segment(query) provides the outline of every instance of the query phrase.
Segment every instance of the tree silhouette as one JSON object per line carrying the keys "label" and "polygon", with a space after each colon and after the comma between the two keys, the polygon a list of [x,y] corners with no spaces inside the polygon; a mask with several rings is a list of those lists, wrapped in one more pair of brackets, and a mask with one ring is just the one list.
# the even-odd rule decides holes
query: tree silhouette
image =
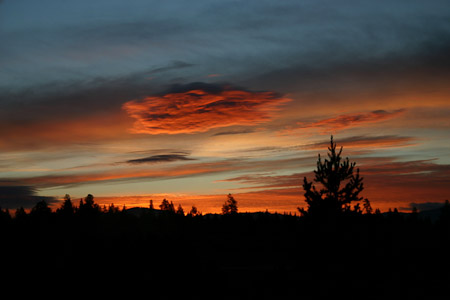
{"label": "tree silhouette", "polygon": [[222,208],[222,212],[224,215],[229,214],[236,214],[238,211],[237,202],[231,194],[228,194],[226,202],[223,204]]}
{"label": "tree silhouette", "polygon": [[94,196],[92,194],[88,194],[85,198],[84,200],[84,204],[86,207],[93,208],[95,204],[94,203]]}
{"label": "tree silhouette", "polygon": [[27,214],[22,206],[18,208],[17,208],[15,212],[15,219],[20,220],[25,219],[27,216]]}
{"label": "tree silhouette", "polygon": [[11,220],[11,216],[9,212],[8,208],[4,210],[0,207],[0,224],[5,223],[3,222],[7,222]]}
{"label": "tree silhouette", "polygon": [[57,213],[65,216],[69,216],[74,214],[74,207],[69,194],[66,194],[64,197],[64,201],[60,208],[57,209]]}
{"label": "tree silhouette", "polygon": [[106,211],[108,212],[106,213],[113,214],[118,213],[120,210],[118,206],[116,206],[112,203],[111,203]]}
{"label": "tree silhouette", "polygon": [[444,205],[441,209],[438,221],[438,225],[439,224],[448,230],[450,230],[450,204],[449,200],[446,200]]}
{"label": "tree silhouette", "polygon": [[94,197],[92,194],[88,194],[84,199],[84,203],[82,198],[80,201],[80,203],[78,208],[78,212],[81,216],[86,217],[93,217],[99,214],[100,213],[100,209],[99,205],[94,202]]}
{"label": "tree silhouette", "polygon": [[44,218],[48,217],[51,213],[51,210],[45,200],[44,200],[37,202],[35,206],[32,209],[30,213],[30,215],[39,217]]}
{"label": "tree silhouette", "polygon": [[[343,160],[341,156],[343,147],[337,152],[336,144],[333,140],[333,136],[331,136],[330,146],[328,148],[328,159],[323,160],[318,154],[317,169],[313,171],[315,175],[314,182],[322,185],[322,189],[318,190],[313,182],[309,182],[305,176],[304,178],[303,185],[305,200],[307,204],[307,210],[298,207],[298,209],[302,215],[329,217],[351,212],[356,213],[362,213],[359,203],[351,207],[351,203],[363,200],[359,195],[363,189],[363,179],[359,174],[359,168],[355,169],[356,163],[350,163],[348,157]],[[364,209],[367,213],[371,212],[370,202],[364,198]]]}
{"label": "tree silhouette", "polygon": [[172,201],[169,204],[169,201],[165,199],[163,199],[163,200],[160,206],[159,206],[161,210],[166,211],[175,212],[175,210],[174,205]]}
{"label": "tree silhouette", "polygon": [[177,206],[176,214],[184,216],[184,211],[180,203],[178,207]]}
{"label": "tree silhouette", "polygon": [[192,217],[201,216],[202,214],[203,213],[199,212],[196,206],[192,206],[191,210],[189,211],[188,216]]}

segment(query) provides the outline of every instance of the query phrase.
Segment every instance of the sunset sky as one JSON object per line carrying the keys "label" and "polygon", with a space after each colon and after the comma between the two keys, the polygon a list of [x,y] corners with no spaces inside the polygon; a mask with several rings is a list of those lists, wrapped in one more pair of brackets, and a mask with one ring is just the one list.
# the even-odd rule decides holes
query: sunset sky
{"label": "sunset sky", "polygon": [[285,0],[209,1],[85,0],[2,0],[0,4],[0,206],[4,208],[30,207],[43,198],[57,208],[65,193],[76,199],[92,193],[98,203],[145,207],[152,198],[157,206],[164,197],[187,210],[194,205],[204,212],[219,212],[228,192],[234,195],[241,211],[295,212],[298,206],[305,206],[301,185],[304,176],[311,180],[318,153],[325,155],[331,133],[350,161],[355,161],[364,177],[365,189],[362,194],[370,200],[374,208],[409,210],[414,206],[425,209],[450,198],[450,4],[449,0],[323,1]]}

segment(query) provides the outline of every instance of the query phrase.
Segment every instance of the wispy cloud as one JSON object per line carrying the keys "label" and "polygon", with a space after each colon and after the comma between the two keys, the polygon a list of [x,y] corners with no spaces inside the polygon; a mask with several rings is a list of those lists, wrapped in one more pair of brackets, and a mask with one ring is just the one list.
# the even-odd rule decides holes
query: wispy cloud
{"label": "wispy cloud", "polygon": [[[17,178],[17,183],[38,188],[73,187],[101,183],[115,183],[119,182],[123,183],[132,182],[161,180],[218,174],[224,174],[228,172],[244,171],[253,172],[272,172],[280,168],[291,169],[306,159],[304,158],[294,158],[274,160],[247,159],[229,159],[206,162],[202,162],[184,157],[188,159],[181,159],[182,163],[175,166],[170,164],[166,164],[155,166],[148,166],[148,164],[179,159],[183,156],[156,155],[138,162],[130,162],[128,166],[121,163],[110,166],[102,166],[106,169],[92,171],[81,169],[77,172],[68,173],[66,169],[47,175]],[[0,182],[8,182],[8,178],[0,178]]]}
{"label": "wispy cloud", "polygon": [[[72,187],[89,184],[120,182],[134,182],[142,180],[159,180],[189,177],[218,173],[234,170],[237,168],[236,162],[232,161],[220,161],[218,162],[188,163],[181,166],[158,168],[149,168],[144,166],[129,168],[116,168],[108,170],[95,171],[91,172],[83,172],[70,174],[64,173],[59,173],[48,175],[18,178],[17,181],[25,185],[34,186],[39,188]],[[0,177],[0,183],[8,180]]]}
{"label": "wispy cloud", "polygon": [[273,92],[253,92],[235,88],[204,84],[192,85],[178,86],[176,91],[159,96],[150,96],[143,99],[126,102],[122,107],[130,116],[136,119],[132,132],[136,133],[157,134],[174,134],[204,132],[214,128],[224,127],[236,125],[254,125],[271,120],[278,107],[289,100]]}
{"label": "wispy cloud", "polygon": [[223,180],[221,181],[230,182],[237,182],[248,186],[242,189],[254,189],[259,187],[270,188],[295,187],[300,187],[302,183],[302,180],[306,173],[296,173],[288,175],[278,175],[258,174],[254,174],[244,175]]}
{"label": "wispy cloud", "polygon": [[345,114],[334,117],[329,118],[310,122],[297,122],[295,129],[310,129],[312,128],[319,129],[321,133],[325,134],[334,133],[348,128],[357,127],[366,124],[370,123],[374,123],[386,120],[393,118],[405,112],[405,108],[392,111],[379,110],[363,113],[349,114]]}
{"label": "wispy cloud", "polygon": [[[365,148],[369,149],[369,147],[379,149],[379,148],[402,147],[415,145],[417,140],[416,138],[403,136],[389,135],[385,135],[383,136],[354,136],[342,138],[335,138],[335,141],[340,144],[344,145],[344,148]],[[311,144],[309,144],[302,147],[309,150],[315,150],[326,149],[327,146],[329,146],[329,140],[325,141]]]}
{"label": "wispy cloud", "polygon": [[[433,181],[438,182],[444,179],[450,181],[450,170],[450,165],[436,163],[436,159],[419,160],[409,161],[398,161],[392,158],[371,157],[361,160],[364,165],[364,174],[380,176],[400,176],[402,178],[409,178],[409,180],[413,180],[419,182],[431,176]],[[381,181],[384,178],[380,178]]]}

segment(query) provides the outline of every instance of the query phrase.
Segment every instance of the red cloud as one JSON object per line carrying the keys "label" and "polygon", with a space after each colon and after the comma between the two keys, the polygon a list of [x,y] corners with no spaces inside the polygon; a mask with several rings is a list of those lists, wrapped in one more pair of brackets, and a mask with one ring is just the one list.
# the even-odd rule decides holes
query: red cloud
{"label": "red cloud", "polygon": [[336,132],[350,127],[354,127],[362,124],[369,123],[373,123],[389,119],[399,115],[405,111],[404,109],[401,109],[390,112],[383,110],[378,110],[367,113],[352,114],[348,114],[342,115],[335,117],[317,121],[313,122],[298,122],[297,125],[299,125],[298,129],[314,128],[318,128],[323,129],[323,133],[327,134],[331,132]]}
{"label": "red cloud", "polygon": [[205,89],[193,89],[182,92],[169,93],[162,96],[150,96],[140,100],[135,100],[127,102],[123,105],[123,109],[136,120],[132,132],[136,133],[157,134],[172,134],[204,132],[214,128],[236,125],[253,125],[264,122],[269,121],[280,104],[290,100],[280,97],[272,92],[253,92],[234,89],[226,89],[212,92]]}

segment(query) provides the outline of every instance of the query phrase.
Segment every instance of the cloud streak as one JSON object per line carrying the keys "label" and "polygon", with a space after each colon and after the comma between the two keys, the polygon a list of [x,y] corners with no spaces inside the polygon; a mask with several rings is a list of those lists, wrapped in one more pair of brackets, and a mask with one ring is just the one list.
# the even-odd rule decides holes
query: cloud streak
{"label": "cloud streak", "polygon": [[281,104],[290,100],[280,96],[273,92],[253,92],[235,88],[203,84],[196,88],[192,84],[187,86],[179,86],[176,91],[156,96],[150,96],[143,99],[126,102],[122,107],[135,121],[132,132],[150,134],[175,134],[205,132],[211,129],[236,125],[244,125],[248,126],[270,121]]}
{"label": "cloud streak", "polygon": [[[30,177],[23,177],[19,179],[20,183],[41,188],[68,187],[74,187],[88,184],[122,182],[134,182],[142,180],[160,180],[178,178],[190,177],[224,172],[232,170],[236,168],[234,161],[223,161],[220,162],[189,163],[182,166],[150,169],[147,167],[119,168],[112,170],[106,170],[94,172],[75,173],[75,174],[60,173],[49,175]],[[8,180],[0,178],[0,182]],[[144,161],[134,164],[144,164]]]}
{"label": "cloud streak", "polygon": [[[403,136],[389,135],[385,135],[383,136],[354,136],[343,138],[339,138],[335,140],[340,144],[345,145],[345,148],[379,148],[402,147],[415,145],[416,138]],[[330,145],[328,140],[325,142],[321,142],[305,145],[304,148],[310,150],[320,150],[325,149]]]}
{"label": "cloud streak", "polygon": [[297,122],[298,127],[295,129],[319,129],[323,134],[327,134],[344,130],[345,129],[356,127],[366,124],[379,122],[390,119],[396,117],[406,111],[403,109],[400,109],[389,112],[384,110],[377,110],[370,112],[366,113],[348,114],[339,115],[339,116],[311,122]]}
{"label": "cloud streak", "polygon": [[231,135],[246,134],[253,133],[256,131],[253,129],[241,129],[243,130],[239,130],[225,131],[216,133],[211,136],[214,136]]}
{"label": "cloud streak", "polygon": [[297,187],[300,188],[301,186],[303,177],[311,173],[295,173],[288,175],[274,175],[258,174],[254,174],[244,175],[223,180],[221,181],[230,182],[237,182],[242,184],[251,185],[242,189],[253,189],[258,187],[271,188]]}
{"label": "cloud streak", "polygon": [[193,158],[189,158],[186,154],[165,154],[161,155],[155,155],[147,157],[136,159],[128,160],[127,163],[132,164],[156,163],[163,162],[183,161],[194,160]]}

